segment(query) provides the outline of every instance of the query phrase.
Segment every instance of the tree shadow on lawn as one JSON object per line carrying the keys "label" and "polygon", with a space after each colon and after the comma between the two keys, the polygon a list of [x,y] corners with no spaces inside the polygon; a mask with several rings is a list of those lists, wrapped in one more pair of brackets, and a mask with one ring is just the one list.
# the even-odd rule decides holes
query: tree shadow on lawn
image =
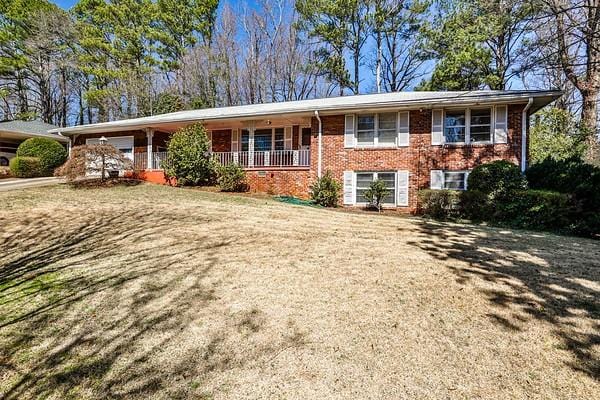
{"label": "tree shadow on lawn", "polygon": [[[0,386],[0,398],[42,397],[55,396],[62,398],[100,397],[117,398],[147,397],[160,392],[166,397],[179,398],[202,395],[198,391],[211,372],[238,367],[298,342],[291,333],[271,341],[257,341],[250,347],[243,345],[268,322],[260,310],[232,314],[218,305],[218,281],[209,279],[212,270],[224,262],[224,254],[230,250],[231,239],[209,227],[218,220],[200,215],[190,216],[181,212],[141,212],[104,210],[90,214],[40,216],[10,223],[18,227],[18,233],[0,237],[0,357],[0,375],[6,378]],[[190,225],[205,224],[207,229],[186,230]],[[257,328],[249,331],[243,328],[248,324]]]}
{"label": "tree shadow on lawn", "polygon": [[468,266],[451,265],[447,266],[456,277],[458,284],[474,283],[493,306],[488,316],[496,323],[507,329],[519,331],[531,320],[544,321],[552,325],[553,331],[562,341],[561,348],[569,351],[575,358],[569,366],[596,379],[600,379],[600,362],[596,348],[600,343],[600,294],[597,288],[600,281],[600,242],[581,238],[559,237],[553,235],[518,231],[487,230],[476,226],[460,226],[429,221],[419,224],[418,238],[409,242],[437,259],[444,261],[455,260],[464,262]]}

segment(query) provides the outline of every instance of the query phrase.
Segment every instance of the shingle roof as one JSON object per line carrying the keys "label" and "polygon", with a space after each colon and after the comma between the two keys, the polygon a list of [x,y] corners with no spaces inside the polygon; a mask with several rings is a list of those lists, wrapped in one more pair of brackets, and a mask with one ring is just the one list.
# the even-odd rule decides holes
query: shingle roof
{"label": "shingle roof", "polygon": [[14,134],[20,134],[24,137],[33,137],[37,136],[54,138],[57,140],[67,141],[69,139],[54,133],[49,133],[50,130],[58,129],[58,127],[54,125],[45,123],[41,121],[34,121],[15,120],[11,121],[0,122],[0,133],[3,132]]}
{"label": "shingle roof", "polygon": [[508,102],[526,102],[530,98],[534,98],[532,112],[550,103],[561,95],[561,91],[499,91],[486,90],[482,91],[402,92],[347,96],[295,101],[237,106],[183,111],[146,117],[56,129],[51,131],[65,134],[88,133],[116,130],[139,129],[147,127],[157,127],[163,124],[184,122],[232,119],[250,119],[258,117],[274,116],[283,114],[312,115],[316,110],[321,113],[350,112],[368,108],[418,107],[442,107],[450,105],[475,104]]}

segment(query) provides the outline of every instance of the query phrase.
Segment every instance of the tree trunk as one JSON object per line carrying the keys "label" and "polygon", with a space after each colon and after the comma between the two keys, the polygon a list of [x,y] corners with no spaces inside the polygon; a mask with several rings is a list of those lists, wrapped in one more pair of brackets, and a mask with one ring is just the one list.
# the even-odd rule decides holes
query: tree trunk
{"label": "tree trunk", "polygon": [[581,122],[586,136],[586,142],[587,146],[585,157],[589,162],[596,164],[600,163],[600,145],[598,135],[598,89],[592,88],[589,89],[581,90],[582,102]]}
{"label": "tree trunk", "polygon": [[376,65],[376,81],[377,93],[381,93],[381,76],[382,54],[382,36],[380,31],[378,31],[376,35],[377,56]]}
{"label": "tree trunk", "polygon": [[360,55],[360,51],[357,47],[354,52],[354,86],[353,91],[354,89],[354,94],[359,94],[359,69]]}

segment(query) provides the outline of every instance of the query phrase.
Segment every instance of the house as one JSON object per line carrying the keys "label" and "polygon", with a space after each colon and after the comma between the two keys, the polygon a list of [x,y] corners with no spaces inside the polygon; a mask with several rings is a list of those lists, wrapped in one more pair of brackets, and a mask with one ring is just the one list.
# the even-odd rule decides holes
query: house
{"label": "house", "polygon": [[66,146],[69,142],[69,138],[53,133],[48,133],[49,130],[56,130],[56,126],[39,121],[32,121],[14,120],[10,121],[0,122],[0,166],[8,166],[10,160],[15,156],[18,146],[26,139],[34,137],[44,137],[56,140]]}
{"label": "house", "polygon": [[391,190],[386,206],[413,213],[418,209],[417,191],[424,188],[466,189],[468,172],[479,164],[499,159],[509,160],[525,170],[527,163],[529,116],[561,95],[558,91],[522,91],[406,92],[352,96],[184,111],[141,118],[56,129],[49,131],[71,137],[73,146],[96,143],[102,135],[134,161],[136,176],[155,182],[166,182],[159,165],[166,155],[166,145],[172,132],[183,126],[201,122],[210,133],[211,150],[221,163],[237,162],[246,169],[251,190],[307,197],[311,182],[329,170],[343,185],[342,203],[347,206],[365,205],[364,191],[374,179],[383,179]]}

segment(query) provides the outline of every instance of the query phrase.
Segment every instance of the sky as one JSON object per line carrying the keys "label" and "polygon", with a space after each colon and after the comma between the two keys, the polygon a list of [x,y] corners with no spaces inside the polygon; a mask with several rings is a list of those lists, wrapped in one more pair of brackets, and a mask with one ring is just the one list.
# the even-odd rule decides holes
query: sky
{"label": "sky", "polygon": [[54,0],[53,2],[64,9],[69,9],[74,5],[76,4],[78,0]]}

